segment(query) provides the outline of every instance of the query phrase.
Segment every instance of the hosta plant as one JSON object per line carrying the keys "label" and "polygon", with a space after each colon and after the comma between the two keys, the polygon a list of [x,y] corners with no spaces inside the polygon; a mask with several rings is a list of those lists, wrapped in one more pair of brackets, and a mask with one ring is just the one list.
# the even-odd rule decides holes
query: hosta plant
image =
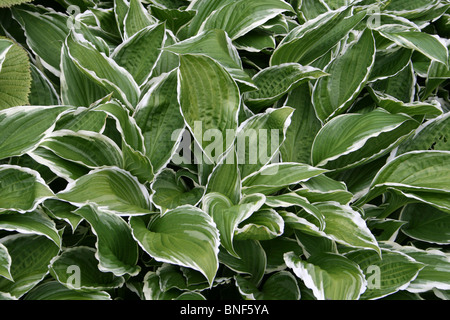
{"label": "hosta plant", "polygon": [[120,299],[172,300],[291,300],[448,299],[450,287],[450,159],[449,34],[450,0],[117,0],[69,0],[23,3],[1,0],[0,8],[0,298],[29,300]]}

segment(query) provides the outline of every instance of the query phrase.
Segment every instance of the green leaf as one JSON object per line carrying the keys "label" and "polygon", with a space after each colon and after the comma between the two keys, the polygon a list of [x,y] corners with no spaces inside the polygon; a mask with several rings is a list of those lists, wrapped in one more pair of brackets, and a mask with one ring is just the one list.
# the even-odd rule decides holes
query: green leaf
{"label": "green leaf", "polygon": [[416,261],[405,254],[391,250],[382,249],[382,258],[374,252],[363,250],[358,250],[347,253],[345,257],[357,263],[364,273],[367,283],[367,290],[361,295],[361,299],[378,299],[392,294],[401,290],[406,289],[409,285],[417,276],[424,265]]}
{"label": "green leaf", "polygon": [[104,168],[95,170],[73,182],[69,183],[66,189],[57,194],[58,198],[69,202],[78,206],[82,206],[90,202],[97,204],[100,210],[104,210],[125,216],[132,215],[141,215],[150,213],[150,197],[146,188],[133,176],[129,173],[119,168]]}
{"label": "green leaf", "polygon": [[[307,164],[311,164],[311,149],[314,139],[322,126],[320,121],[316,116],[311,100],[311,92],[309,83],[304,83],[289,93],[285,104],[295,109],[291,119],[291,123],[286,133],[286,137],[284,142],[280,149],[283,162],[294,162]],[[301,144],[297,143],[302,140]]]}
{"label": "green leaf", "polygon": [[40,147],[27,154],[33,159],[33,160],[42,165],[45,166],[52,172],[59,177],[71,182],[75,180],[88,173],[89,173],[89,169],[86,167],[76,163],[63,159],[50,150]]}
{"label": "green leaf", "polygon": [[11,40],[0,36],[0,46],[4,49],[0,49],[0,110],[23,105],[28,105],[31,88],[32,79],[31,74],[29,57],[23,48]]}
{"label": "green leaf", "polygon": [[298,286],[296,278],[289,272],[285,271],[280,271],[272,275],[265,281],[260,290],[254,285],[243,277],[238,275],[234,277],[240,293],[246,300],[300,300],[300,290]]}
{"label": "green leaf", "polygon": [[42,178],[39,173],[31,169],[12,165],[0,165],[0,215],[5,211],[10,210],[14,210],[22,213],[35,210],[37,206],[45,200],[54,196],[53,193]]}
{"label": "green leaf", "polygon": [[273,209],[262,209],[252,214],[247,220],[242,221],[238,228],[237,228],[235,236],[237,241],[242,240],[247,240],[251,239],[263,241],[273,239],[280,236],[284,233],[284,226],[285,226],[283,218]]}
{"label": "green leaf", "polygon": [[403,30],[395,26],[385,26],[377,29],[377,31],[383,36],[401,46],[410,49],[418,51],[431,59],[442,63],[448,66],[449,54],[447,48],[443,43],[443,40],[436,36],[434,36],[424,32],[410,31]]}
{"label": "green leaf", "polygon": [[242,182],[242,192],[245,194],[255,193],[272,194],[282,189],[302,182],[326,172],[328,170],[313,167],[305,164],[282,162],[284,163],[269,164],[258,171],[247,176]]}
{"label": "green leaf", "polygon": [[255,240],[247,240],[245,241],[235,241],[234,248],[239,257],[239,258],[233,256],[226,251],[221,250],[219,253],[219,258],[220,262],[230,269],[240,274],[245,274],[245,277],[252,283],[258,287],[261,282],[266,269],[267,257],[264,250],[259,242]]}
{"label": "green leaf", "polygon": [[265,252],[267,259],[266,273],[270,273],[286,269],[286,266],[283,257],[284,253],[289,252],[294,252],[298,255],[302,255],[303,253],[302,249],[296,240],[288,237],[281,236],[267,241],[262,241],[261,244]]}
{"label": "green leaf", "polygon": [[450,144],[448,138],[450,134],[450,113],[446,113],[442,115],[424,123],[415,133],[411,138],[403,142],[399,146],[396,152],[396,155],[400,155],[415,150],[435,150],[450,151]]}
{"label": "green leaf", "polygon": [[107,292],[101,291],[92,291],[86,292],[73,290],[69,289],[60,283],[56,281],[49,281],[38,285],[27,293],[24,297],[24,300],[31,300],[35,301],[42,300],[49,300],[53,301],[60,300],[68,301],[85,300],[91,300],[95,301],[102,300],[111,300],[111,296]]}
{"label": "green leaf", "polygon": [[314,235],[326,235],[320,232],[325,229],[325,218],[321,211],[314,205],[310,204],[307,199],[294,193],[287,193],[279,195],[266,197],[266,205],[273,208],[289,208],[294,207],[302,209],[296,214],[288,212],[280,212],[282,215],[286,225],[288,225],[292,228],[306,231],[312,233]]}
{"label": "green leaf", "polygon": [[177,74],[175,70],[167,74],[163,75],[147,92],[140,102],[133,116],[143,135],[146,153],[154,168],[155,172],[160,171],[168,162],[174,153],[180,136],[173,137],[176,130],[182,130],[185,126],[184,120],[181,114],[179,104],[177,98],[177,87],[178,83]]}
{"label": "green leaf", "polygon": [[412,54],[412,50],[402,47],[398,46],[398,47],[391,48],[384,50],[377,50],[375,59],[375,63],[372,70],[369,81],[374,81],[385,78],[394,76],[406,67],[410,62]]}
{"label": "green leaf", "polygon": [[[267,109],[264,113],[256,114],[241,124],[237,133],[235,146],[237,154],[237,158],[241,175],[244,178],[260,169],[271,162],[276,162],[275,159],[285,138],[287,129],[289,126],[291,117],[294,110],[289,107],[283,107],[278,109]],[[277,171],[271,170],[272,173]]]}
{"label": "green leaf", "polygon": [[13,8],[13,17],[18,21],[25,32],[27,44],[31,49],[41,60],[44,67],[57,76],[60,74],[61,48],[69,32],[67,21],[67,17],[62,14],[46,9],[41,13],[34,11],[25,10],[17,8]]}
{"label": "green leaf", "polygon": [[143,5],[140,0],[129,0],[129,8],[127,13],[123,21],[124,27],[124,31],[125,39],[128,39],[141,30],[149,26],[154,24],[155,22],[153,18]]}
{"label": "green leaf", "polygon": [[26,213],[10,212],[2,212],[0,215],[0,229],[3,230],[12,231],[24,234],[35,234],[44,236],[51,240],[59,247],[61,247],[61,241],[62,241],[55,224],[42,210],[34,210],[36,211]]}
{"label": "green leaf", "polygon": [[296,63],[287,63],[270,67],[269,67],[257,73],[252,80],[259,89],[245,94],[244,99],[247,106],[253,111],[258,111],[266,107],[271,107],[274,103],[291,90],[294,89],[302,83],[311,80],[315,80],[327,75],[326,73],[316,68],[308,66],[303,66]]}
{"label": "green leaf", "polygon": [[[50,272],[54,278],[64,285],[71,289],[83,291],[92,291],[113,289],[123,285],[125,279],[116,276],[110,272],[103,272],[99,270],[98,262],[95,256],[96,250],[92,248],[81,246],[65,249],[62,253],[53,259],[50,264]],[[79,279],[75,279],[78,275]]]}
{"label": "green leaf", "polygon": [[225,31],[217,29],[201,32],[199,35],[174,44],[166,47],[164,50],[178,54],[198,54],[205,55],[213,59],[223,66],[238,84],[242,90],[254,90],[256,87],[251,78],[243,69],[243,65],[238,52],[231,40]]}
{"label": "green leaf", "polygon": [[65,43],[62,48],[61,57],[61,63],[60,90],[61,100],[63,104],[77,106],[87,106],[104,97],[109,93],[107,89],[103,87],[88,75],[78,68],[71,56],[69,55],[69,51]]}
{"label": "green leaf", "polygon": [[[421,124],[409,117],[402,114],[391,114],[380,109],[376,109],[365,114],[347,114],[336,117],[324,125],[315,138],[312,148],[312,162],[315,166],[330,169],[346,169],[369,162],[378,158],[389,152],[410,134],[414,130]],[[342,128],[349,128],[343,131]]]}
{"label": "green leaf", "polygon": [[123,167],[123,156],[121,151],[114,141],[107,137],[107,136],[89,131],[81,131],[75,132],[68,130],[60,130],[48,135],[40,145],[42,147],[50,150],[60,157],[66,160],[72,161],[90,168],[96,168],[106,166],[112,166]]}
{"label": "green leaf", "polygon": [[[228,149],[230,142],[226,140],[227,134],[227,130],[237,130],[237,118],[240,101],[239,91],[238,87],[227,71],[220,65],[209,57],[198,55],[182,55],[180,58],[179,77],[180,81],[179,88],[179,99],[183,116],[187,125],[193,134],[196,140],[203,149],[212,144],[218,148],[219,152],[214,156],[216,158],[222,154]],[[214,138],[220,140],[209,143],[204,136],[208,132],[212,132]],[[211,106],[211,101],[216,102]],[[214,159],[205,159],[211,161]]]}
{"label": "green leaf", "polygon": [[127,274],[134,276],[138,274],[140,270],[138,264],[138,245],[134,240],[129,226],[125,220],[115,214],[100,209],[92,205],[88,205],[80,208],[74,212],[82,217],[91,225],[93,233],[97,236],[95,257],[99,262],[98,267],[101,272],[112,272],[115,276],[120,276]]}
{"label": "green leaf", "polygon": [[147,227],[143,219],[139,217],[131,217],[130,222],[134,237],[142,248],[152,257],[157,261],[170,263],[194,269],[201,272],[208,279],[210,286],[215,278],[219,263],[218,258],[219,238],[219,234],[211,217],[203,211],[190,205],[184,205],[167,212],[161,217],[154,217]]}
{"label": "green leaf", "polygon": [[62,220],[68,223],[71,227],[74,232],[80,223],[83,219],[78,215],[72,212],[78,208],[66,202],[55,199],[49,199],[42,203],[42,207],[49,217],[53,218],[57,220]]}
{"label": "green leaf", "polygon": [[174,209],[182,205],[195,205],[199,203],[205,192],[203,187],[197,186],[191,189],[187,186],[185,181],[175,173],[177,172],[170,169],[163,169],[157,176],[151,187],[154,192],[152,196],[152,202],[160,209],[162,213],[169,209]]}
{"label": "green leaf", "polygon": [[31,64],[31,84],[30,93],[28,97],[29,103],[31,105],[59,105],[60,103],[59,93],[56,91],[55,87],[44,73],[40,70],[33,64]]}
{"label": "green leaf", "polygon": [[306,286],[313,291],[315,298],[319,300],[357,300],[366,289],[365,279],[362,271],[357,264],[341,255],[329,253],[324,253],[316,256],[312,256],[307,260],[302,260],[292,253],[286,253],[284,258],[288,267],[292,269],[298,278],[303,280]]}
{"label": "green leaf", "polygon": [[312,96],[312,101],[318,118],[323,122],[327,122],[332,118],[346,111],[355,100],[362,90],[367,82],[375,62],[375,55],[376,51],[374,38],[370,29],[365,29],[354,42],[347,45],[341,54],[328,65],[323,70],[331,76],[320,78],[315,84]]}
{"label": "green leaf", "polygon": [[244,35],[258,26],[262,25],[269,20],[282,13],[288,11],[292,11],[292,7],[284,1],[278,0],[240,0],[229,3],[211,14],[205,22],[201,25],[200,31],[216,29],[220,29],[225,30],[231,39],[234,40]]}
{"label": "green leaf", "polygon": [[235,257],[240,258],[234,247],[233,240],[237,231],[239,223],[247,219],[258,210],[261,208],[266,198],[260,194],[256,194],[245,197],[242,198],[239,203],[235,205],[225,196],[219,193],[207,193],[202,200],[202,209],[210,215],[215,223],[220,234],[220,243],[229,253]]}
{"label": "green leaf", "polygon": [[422,241],[440,244],[446,244],[450,243],[450,215],[431,206],[426,204],[417,203],[415,204],[407,204],[402,210],[399,219],[407,223],[401,229],[403,233],[412,238]]}
{"label": "green leaf", "polygon": [[312,178],[307,181],[301,183],[302,188],[295,190],[295,193],[307,199],[313,203],[330,201],[337,202],[344,205],[350,203],[353,198],[353,194],[347,190],[347,186],[343,182],[334,180],[330,178],[325,175],[321,175]]}
{"label": "green leaf", "polygon": [[350,206],[344,206],[333,203],[323,203],[315,205],[323,215],[325,219],[325,226],[324,233],[331,239],[346,246],[357,248],[361,248],[373,250],[381,255],[381,251],[375,238],[367,226],[365,221],[358,212],[353,210]]}
{"label": "green leaf", "polygon": [[140,90],[136,82],[130,73],[122,67],[117,64],[113,59],[99,52],[89,43],[83,43],[81,39],[77,39],[78,35],[71,33],[67,38],[65,43],[67,47],[69,56],[79,70],[90,77],[90,79],[97,83],[109,92],[113,92],[115,97],[123,102],[129,109],[134,109],[138,102]]}
{"label": "green leaf", "polygon": [[2,239],[2,243],[7,249],[11,258],[11,264],[10,271],[13,281],[0,277],[0,292],[8,293],[15,298],[20,298],[26,293],[40,282],[48,273],[48,266],[52,258],[58,254],[59,249],[54,242],[43,236],[22,234],[19,233]]}
{"label": "green leaf", "polygon": [[145,152],[145,146],[144,139],[143,135],[134,118],[130,116],[129,112],[123,105],[116,101],[112,101],[95,107],[95,110],[103,111],[109,116],[115,120],[116,124],[116,129],[121,135],[123,142],[127,144],[134,150],[142,152]]}
{"label": "green leaf", "polygon": [[9,280],[13,281],[10,271],[11,267],[11,258],[9,254],[8,250],[4,245],[0,243],[0,276],[1,276]]}
{"label": "green leaf", "polygon": [[[386,164],[378,173],[372,182],[369,192],[355,204],[365,203],[384,193],[389,188],[400,191],[405,196],[412,199],[427,203],[447,211],[449,210],[450,206],[448,199],[448,194],[450,189],[449,180],[450,172],[447,165],[450,160],[450,153],[445,151],[413,151],[399,156]],[[426,200],[431,199],[432,201]]]}
{"label": "green leaf", "polygon": [[[285,63],[292,62],[299,63],[303,65],[310,65],[311,63],[327,53],[357,25],[364,19],[366,12],[362,11],[350,16],[351,8],[346,8],[328,12],[292,30],[281,42],[273,54],[270,60],[270,65],[273,66]],[[367,57],[371,53],[363,55]]]}
{"label": "green leaf", "polygon": [[432,103],[420,102],[418,101],[410,103],[406,103],[396,98],[386,94],[369,89],[369,91],[374,98],[378,106],[389,112],[394,114],[398,114],[402,113],[411,116],[421,115],[434,116],[440,116],[443,112],[441,107],[437,102]]}
{"label": "green leaf", "polygon": [[233,204],[237,204],[241,198],[241,178],[238,165],[237,156],[234,150],[230,150],[227,154],[217,165],[213,170],[209,176],[206,188],[206,193],[213,193],[213,192],[221,194],[227,197]]}
{"label": "green leaf", "polygon": [[20,156],[36,148],[41,141],[52,131],[57,120],[65,111],[69,110],[69,107],[61,106],[40,106],[30,107],[25,106],[21,107],[16,107],[4,110],[0,110],[0,130],[2,134],[0,138],[0,159],[15,156]]}
{"label": "green leaf", "polygon": [[119,65],[123,67],[130,72],[138,85],[142,85],[149,80],[156,63],[160,56],[162,47],[164,46],[165,38],[165,29],[164,24],[157,24],[159,25],[147,27],[139,31],[118,46],[111,55],[111,58]]}
{"label": "green leaf", "polygon": [[389,242],[383,245],[388,249],[389,249],[401,252],[409,256],[418,262],[423,264],[425,266],[420,271],[418,275],[410,284],[406,290],[413,293],[419,293],[426,292],[432,289],[446,290],[450,290],[449,271],[448,267],[450,260],[449,255],[439,250],[431,248],[424,250],[419,249],[412,246],[402,246],[396,243]]}

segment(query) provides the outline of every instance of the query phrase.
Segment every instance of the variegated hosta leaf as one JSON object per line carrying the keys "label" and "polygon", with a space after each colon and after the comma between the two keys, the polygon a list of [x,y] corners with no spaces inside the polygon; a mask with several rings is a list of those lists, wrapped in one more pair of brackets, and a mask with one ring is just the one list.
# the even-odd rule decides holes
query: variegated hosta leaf
{"label": "variegated hosta leaf", "polygon": [[12,231],[25,234],[35,234],[44,236],[51,240],[59,247],[61,247],[61,237],[53,220],[51,220],[42,210],[36,210],[32,212],[22,213],[10,211],[8,212],[2,212],[0,215],[0,230]]}
{"label": "variegated hosta leaf", "polygon": [[446,212],[444,212],[427,204],[416,203],[414,204],[409,204],[403,208],[399,219],[407,223],[401,228],[402,232],[412,238],[427,242],[441,244],[446,244],[450,243],[450,215]]}
{"label": "variegated hosta leaf", "polygon": [[155,22],[154,18],[152,17],[146,9],[143,4],[140,0],[130,0],[129,3],[128,10],[123,21],[124,27],[124,33],[125,39],[128,39],[134,35],[141,30],[145,28],[154,24]]}
{"label": "variegated hosta leaf", "polygon": [[[117,64],[123,67],[130,72],[133,77],[136,81],[138,85],[142,85],[149,80],[154,67],[161,54],[161,50],[164,45],[165,39],[165,29],[164,24],[159,24],[155,26],[150,26],[140,30],[117,47],[111,55],[111,56]],[[148,51],[150,47],[152,51]]]}
{"label": "variegated hosta leaf", "polygon": [[36,148],[41,141],[52,131],[58,118],[71,107],[61,106],[20,106],[0,111],[0,132],[2,132],[0,139],[0,159],[16,156],[20,156]]}
{"label": "variegated hosta leaf", "polygon": [[364,220],[358,212],[353,210],[350,206],[344,206],[333,203],[322,203],[315,206],[320,210],[324,217],[325,223],[325,228],[323,231],[329,238],[339,243],[350,247],[371,249],[375,251],[376,253],[381,254],[380,249],[374,235],[371,233]]}
{"label": "variegated hosta leaf", "polygon": [[335,11],[330,11],[292,30],[281,42],[273,54],[270,63],[273,66],[284,63],[293,62],[299,63],[302,65],[308,65],[328,52],[342,39],[365,17],[366,13],[363,11],[350,16],[351,7],[344,10],[340,9]]}
{"label": "variegated hosta leaf", "polygon": [[307,164],[311,164],[311,148],[314,140],[322,125],[320,121],[316,116],[314,108],[311,101],[311,91],[309,83],[303,83],[297,88],[290,92],[285,103],[285,105],[289,106],[295,109],[295,110],[291,119],[291,123],[286,133],[286,138],[280,150],[283,162],[294,162]]}
{"label": "variegated hosta leaf", "polygon": [[422,115],[431,116],[440,116],[443,112],[441,106],[437,102],[433,103],[418,102],[406,103],[396,98],[383,93],[372,90],[370,90],[371,94],[375,99],[378,106],[391,113],[396,114],[402,113],[406,114],[410,116]]}
{"label": "variegated hosta leaf", "polygon": [[311,289],[316,299],[321,300],[357,300],[366,289],[366,281],[362,271],[356,263],[341,255],[329,253],[324,253],[316,256],[312,256],[307,260],[302,260],[292,252],[285,254],[284,258],[287,266],[293,270],[296,276],[303,280],[306,286]]}
{"label": "variegated hosta leaf", "polygon": [[281,163],[277,163],[268,165],[258,171],[247,176],[242,182],[242,190],[244,194],[259,193],[268,194],[272,194],[282,189],[310,179],[311,178],[327,172],[327,170],[297,163],[290,163],[285,162]]}
{"label": "variegated hosta leaf", "polygon": [[448,164],[450,160],[450,153],[446,151],[413,151],[399,156],[386,164],[378,173],[372,182],[369,192],[357,203],[366,202],[384,193],[387,189],[397,190],[400,194],[409,199],[430,204],[447,212],[450,210],[449,195],[450,186],[449,181],[450,172]]}
{"label": "variegated hosta leaf", "polygon": [[270,240],[276,238],[280,236],[284,233],[284,229],[285,225],[283,218],[278,214],[278,212],[272,209],[262,209],[252,214],[249,218],[248,218],[242,222],[236,231],[236,240],[247,240],[252,239],[262,241]]}
{"label": "variegated hosta leaf", "polygon": [[[62,14],[46,9],[41,13],[31,10],[26,10],[13,8],[13,15],[25,32],[27,44],[40,59],[45,67],[51,72],[57,76],[60,74],[61,48],[69,32],[69,29],[67,23],[67,17]],[[42,43],[46,43],[46,45],[42,45]]]}
{"label": "variegated hosta leaf", "polygon": [[0,276],[9,280],[13,281],[10,271],[11,265],[11,258],[8,251],[7,247],[0,243]]}
{"label": "variegated hosta leaf", "polygon": [[206,56],[200,55],[180,55],[179,80],[179,99],[183,116],[187,125],[193,134],[195,139],[203,149],[208,148],[210,151],[206,156],[205,162],[214,162],[220,156],[230,147],[231,143],[227,137],[228,130],[236,131],[238,125],[237,120],[240,99],[239,88],[228,72],[218,63]]}
{"label": "variegated hosta leaf", "polygon": [[391,250],[398,251],[407,255],[425,266],[420,271],[418,275],[409,285],[406,289],[408,292],[419,293],[426,292],[434,288],[441,290],[450,290],[449,271],[448,266],[450,262],[449,254],[432,248],[426,250],[422,250],[412,246],[402,246],[396,243],[390,242],[382,244],[386,249]]}
{"label": "variegated hosta leaf", "polygon": [[91,171],[90,173],[69,184],[66,189],[57,194],[58,198],[69,202],[78,206],[82,206],[91,202],[97,204],[99,209],[116,213],[121,216],[142,215],[150,213],[150,197],[147,189],[136,178],[126,171],[118,168],[110,167],[112,168],[103,168]]}
{"label": "variegated hosta leaf", "polygon": [[253,82],[258,88],[258,90],[247,93],[244,97],[246,105],[253,111],[259,111],[264,108],[271,106],[284,95],[304,82],[317,79],[328,75],[315,67],[303,66],[296,63],[287,63],[279,65],[269,67],[261,71],[252,78]]}
{"label": "variegated hosta leaf", "polygon": [[312,178],[299,184],[303,187],[294,191],[295,193],[307,199],[312,203],[328,201],[332,201],[337,202],[344,205],[350,203],[353,198],[353,194],[347,190],[347,186],[342,182],[334,180],[330,178],[323,174]]}
{"label": "variegated hosta leaf", "polygon": [[413,136],[401,143],[396,151],[396,155],[401,155],[401,154],[416,150],[437,150],[450,151],[450,143],[447,137],[450,135],[450,113],[446,113],[425,123],[415,132],[414,136]]}
{"label": "variegated hosta leaf", "polygon": [[191,189],[187,186],[186,182],[171,169],[165,169],[157,175],[151,187],[153,191],[152,202],[158,207],[159,207],[162,213],[166,212],[169,209],[174,209],[182,205],[188,204],[193,206],[199,203],[204,194],[204,187],[200,186],[197,186]]}
{"label": "variegated hosta leaf", "polygon": [[236,276],[235,281],[241,295],[247,300],[299,300],[301,295],[296,278],[289,272],[283,270],[272,275],[265,281],[260,290],[253,284],[242,276]]}
{"label": "variegated hosta leaf", "polygon": [[[178,82],[177,73],[175,70],[167,74],[163,75],[155,79],[155,84],[147,92],[141,100],[133,116],[143,135],[146,153],[152,164],[155,172],[160,171],[167,163],[171,158],[179,141],[182,130],[185,126],[184,120],[181,114],[178,99],[177,88]],[[178,135],[174,134],[177,130],[181,131]],[[125,137],[129,135],[124,133]]]}
{"label": "variegated hosta leaf", "polygon": [[65,44],[68,50],[68,54],[77,68],[92,80],[97,83],[109,92],[113,92],[115,97],[124,103],[129,109],[134,109],[138,102],[140,90],[136,82],[128,71],[116,63],[113,59],[98,51],[93,47],[91,43],[86,43],[75,34],[71,33],[66,39]]}
{"label": "variegated hosta leaf", "polygon": [[55,131],[44,139],[40,146],[53,152],[60,157],[66,160],[72,161],[90,168],[96,168],[106,166],[112,166],[123,167],[123,156],[121,151],[114,141],[107,137],[101,134],[88,131],[80,131],[76,132],[68,130],[62,130],[58,131]]}
{"label": "variegated hosta leaf", "polygon": [[22,213],[35,210],[37,206],[45,200],[54,196],[54,194],[42,178],[39,173],[31,169],[12,165],[0,165],[0,215],[5,211],[12,210],[17,211]]}
{"label": "variegated hosta leaf", "polygon": [[219,264],[218,258],[219,240],[219,233],[211,217],[203,211],[190,205],[183,205],[167,212],[162,216],[157,216],[153,217],[148,225],[142,217],[131,217],[130,223],[134,237],[142,248],[152,257],[158,261],[184,266],[201,272],[208,280],[211,286],[215,277]]}
{"label": "variegated hosta leaf", "polygon": [[58,246],[51,240],[43,236],[37,235],[17,233],[8,237],[3,237],[1,242],[7,249],[11,259],[10,273],[13,281],[0,277],[0,292],[7,293],[14,297],[19,298],[21,297],[40,282],[49,272],[48,266],[51,260],[58,254],[59,250]]}
{"label": "variegated hosta leaf", "polygon": [[255,90],[256,88],[251,78],[243,69],[242,63],[237,50],[233,45],[232,41],[224,30],[216,29],[203,32],[196,36],[174,44],[167,47],[164,50],[178,54],[203,54],[213,59],[222,65],[230,74],[238,84],[241,90]]}
{"label": "variegated hosta leaf", "polygon": [[384,26],[376,30],[383,36],[399,45],[409,49],[415,50],[423,54],[429,58],[440,62],[446,65],[448,64],[449,54],[447,49],[442,39],[424,32],[420,32],[410,31],[398,26]]}
{"label": "variegated hosta leaf", "polygon": [[253,240],[247,240],[245,241],[235,241],[234,248],[239,258],[236,257],[230,254],[226,251],[221,250],[219,253],[219,261],[230,269],[241,274],[256,286],[259,286],[266,270],[267,258],[266,254],[259,241]]}
{"label": "variegated hosta leaf", "polygon": [[[80,246],[65,249],[62,253],[53,259],[50,264],[50,273],[62,284],[66,286],[70,289],[85,291],[104,290],[112,289],[122,286],[124,282],[123,277],[116,277],[113,273],[100,271],[98,265],[98,261],[96,258],[96,250],[92,248]],[[80,279],[75,279],[77,275]]]}
{"label": "variegated hosta leaf", "polygon": [[[375,110],[365,114],[347,114],[339,116],[331,120],[320,130],[315,139],[312,148],[312,162],[314,166],[330,169],[342,169],[349,168],[369,162],[389,152],[403,140],[409,134],[421,124],[409,117],[402,114],[391,114],[379,109]],[[342,130],[342,128],[347,128],[347,130]]]}
{"label": "variegated hosta leaf", "polygon": [[[263,113],[254,115],[243,123],[241,125],[236,135],[235,148],[242,179],[259,170],[269,163],[276,163],[276,157],[285,138],[287,129],[294,110],[289,107],[284,107],[277,109],[268,109]],[[276,173],[276,169],[269,172]]]}
{"label": "variegated hosta leaf", "polygon": [[70,289],[63,285],[57,281],[49,281],[38,285],[31,290],[24,296],[24,300],[52,300],[50,301],[62,300],[66,301],[71,300],[91,300],[95,301],[102,300],[111,300],[111,296],[105,291],[78,291]]}
{"label": "variegated hosta leaf", "polygon": [[305,198],[293,193],[286,193],[279,195],[266,197],[266,205],[273,208],[300,208],[300,211],[296,213],[286,212],[280,212],[280,213],[285,221],[285,224],[289,224],[291,228],[295,229],[304,230],[309,233],[312,232],[313,235],[319,234],[321,236],[325,236],[325,234],[321,233],[325,227],[325,219],[323,214],[317,207],[313,205]]}
{"label": "variegated hosta leaf", "polygon": [[218,193],[223,195],[227,197],[233,204],[237,204],[240,200],[242,191],[241,175],[239,169],[236,152],[232,149],[226,154],[213,170],[209,176],[206,189],[206,193]]}
{"label": "variegated hosta leaf", "polygon": [[363,250],[358,250],[347,253],[345,257],[357,263],[364,273],[367,283],[367,290],[361,295],[361,299],[378,299],[401,290],[405,290],[416,277],[424,265],[405,254],[392,250],[382,249],[382,258],[374,252]]}
{"label": "variegated hosta leaf", "polygon": [[104,104],[101,104],[94,109],[96,110],[105,112],[109,116],[115,120],[116,124],[116,128],[119,133],[121,133],[121,137],[124,143],[128,144],[132,149],[136,151],[145,152],[145,147],[144,138],[142,133],[135,120],[129,113],[123,105],[116,101],[112,101]]}
{"label": "variegated hosta leaf", "polygon": [[214,192],[206,194],[203,198],[202,203],[202,209],[211,216],[215,223],[220,234],[220,244],[232,255],[238,258],[240,257],[234,248],[233,241],[234,237],[238,231],[238,225],[242,222],[250,217],[264,205],[265,198],[263,194],[255,194],[248,196],[242,198],[239,203],[235,205],[225,196],[219,193]]}
{"label": "variegated hosta leaf", "polygon": [[263,24],[277,15],[287,11],[292,11],[292,7],[287,3],[281,0],[238,0],[227,4],[210,15],[204,22],[200,28],[200,31],[218,29],[225,30],[230,38],[234,40],[244,35],[253,29]]}
{"label": "variegated hosta leaf", "polygon": [[92,205],[78,208],[74,213],[78,214],[90,224],[94,233],[97,237],[96,248],[97,250],[95,256],[99,262],[99,271],[110,272],[117,276],[128,274],[133,276],[139,273],[140,269],[137,265],[138,259],[138,247],[132,236],[131,231],[129,226],[123,218],[117,215],[98,208]]}
{"label": "variegated hosta leaf", "polygon": [[312,97],[313,104],[318,117],[322,122],[326,122],[336,116],[345,112],[355,100],[368,80],[375,61],[375,41],[371,31],[367,29],[352,43],[347,44],[344,51],[323,70],[331,76],[320,78],[315,84]]}

